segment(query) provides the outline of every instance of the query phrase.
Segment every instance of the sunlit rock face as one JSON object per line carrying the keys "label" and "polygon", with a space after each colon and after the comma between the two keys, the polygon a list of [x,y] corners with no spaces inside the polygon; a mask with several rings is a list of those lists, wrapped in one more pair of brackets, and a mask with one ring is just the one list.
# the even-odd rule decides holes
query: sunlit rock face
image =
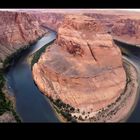
{"label": "sunlit rock face", "polygon": [[33,67],[33,77],[37,85],[42,92],[46,95],[55,99],[59,99],[65,103],[70,105],[75,108],[77,108],[86,112],[91,111],[96,111],[102,108],[115,101],[116,99],[124,90],[126,82],[126,77],[124,69],[122,65],[122,58],[121,53],[118,47],[114,43],[111,36],[104,30],[104,26],[99,22],[93,18],[81,15],[67,15],[58,30],[58,36],[54,44],[50,45],[42,55],[37,63]]}
{"label": "sunlit rock face", "polygon": [[2,62],[9,56],[15,52],[19,49],[24,47],[35,41],[45,33],[45,30],[41,29],[37,20],[35,16],[22,12],[16,12],[0,11],[0,62]]}
{"label": "sunlit rock face", "polygon": [[108,13],[99,12],[101,13],[86,13],[84,14],[90,17],[94,17],[97,21],[101,21],[105,26],[107,31],[113,36],[113,38],[121,41],[126,43],[133,44],[133,45],[140,44],[140,39],[139,35],[140,31],[140,15],[137,11],[137,13],[130,12],[130,13],[121,12],[119,13],[115,13],[111,12],[107,14]]}
{"label": "sunlit rock face", "polygon": [[57,31],[59,27],[62,23],[66,14],[64,13],[66,12],[61,13],[53,12],[52,13],[46,12],[37,12],[35,13],[31,13],[35,15],[38,20],[40,25],[46,27],[47,27],[55,31]]}

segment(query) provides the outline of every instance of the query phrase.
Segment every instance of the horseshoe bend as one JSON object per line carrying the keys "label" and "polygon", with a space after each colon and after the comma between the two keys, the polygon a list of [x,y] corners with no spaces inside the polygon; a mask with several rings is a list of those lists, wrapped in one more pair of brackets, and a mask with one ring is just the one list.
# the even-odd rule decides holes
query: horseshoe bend
{"label": "horseshoe bend", "polygon": [[43,93],[49,97],[57,110],[59,110],[63,116],[76,121],[100,121],[95,116],[95,114],[98,114],[102,111],[108,106],[116,102],[116,101],[126,89],[126,73],[123,64],[121,52],[119,48],[115,44],[110,34],[105,31],[103,25],[98,21],[93,18],[87,16],[81,15],[67,15],[58,30],[58,33],[56,41],[48,47],[45,51],[41,56],[38,62],[34,64],[32,73],[34,78],[35,82],[41,91]]}
{"label": "horseshoe bend", "polygon": [[139,12],[124,12],[120,10],[80,10],[76,9],[68,10],[64,9],[58,10],[54,9],[38,10],[22,10],[8,11],[0,9],[0,83],[0,122],[139,122],[140,120],[139,108],[140,102],[139,96],[140,90],[140,70],[139,25]]}

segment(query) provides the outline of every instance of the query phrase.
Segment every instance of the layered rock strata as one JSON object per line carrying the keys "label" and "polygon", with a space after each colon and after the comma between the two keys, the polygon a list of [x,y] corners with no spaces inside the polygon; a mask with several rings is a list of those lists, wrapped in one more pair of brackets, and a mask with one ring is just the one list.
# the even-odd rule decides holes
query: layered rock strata
{"label": "layered rock strata", "polygon": [[140,20],[137,20],[128,18],[126,19],[121,19],[119,20],[113,25],[112,30],[112,34],[114,38],[123,42],[127,42],[126,43],[135,45],[140,44],[140,39],[139,35],[140,31]]}
{"label": "layered rock strata", "polygon": [[107,31],[110,32],[114,39],[119,40],[126,43],[135,45],[139,45],[140,43],[140,39],[139,35],[140,31],[140,15],[137,11],[137,13],[130,12],[126,13],[124,12],[116,13],[110,12],[110,14],[105,13],[101,12],[103,13],[85,13],[85,15],[92,17],[93,17],[97,20],[101,21],[105,26]]}
{"label": "layered rock strata", "polygon": [[2,64],[7,57],[14,53],[18,50],[27,46],[35,41],[45,33],[45,30],[41,29],[37,20],[35,16],[22,12],[16,12],[0,11],[0,65],[1,69],[3,67]]}
{"label": "layered rock strata", "polygon": [[116,100],[124,90],[126,82],[126,75],[124,69],[122,65],[122,58],[120,50],[114,43],[111,36],[104,31],[104,28],[100,22],[98,22],[93,18],[81,15],[70,15],[65,17],[64,21],[58,30],[58,35],[57,39],[54,44],[50,45],[42,55],[37,63],[34,64],[33,69],[33,77],[37,85],[42,92],[46,95],[54,100],[60,99],[63,103],[68,104],[75,109],[77,109],[81,112],[90,112],[97,111],[110,104]]}
{"label": "layered rock strata", "polygon": [[66,12],[60,13],[52,13],[45,11],[47,12],[39,12],[33,13],[31,14],[35,15],[38,20],[40,25],[44,27],[47,27],[55,31],[57,31],[59,27],[62,23],[66,14],[64,13]]}

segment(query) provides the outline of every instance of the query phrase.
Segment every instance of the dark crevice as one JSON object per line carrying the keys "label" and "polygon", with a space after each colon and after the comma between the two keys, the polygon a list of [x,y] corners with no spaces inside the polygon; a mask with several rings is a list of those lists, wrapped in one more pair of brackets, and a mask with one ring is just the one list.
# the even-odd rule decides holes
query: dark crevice
{"label": "dark crevice", "polygon": [[87,43],[89,49],[91,53],[91,54],[95,61],[97,61],[97,60],[94,54],[93,53],[91,48],[89,44]]}

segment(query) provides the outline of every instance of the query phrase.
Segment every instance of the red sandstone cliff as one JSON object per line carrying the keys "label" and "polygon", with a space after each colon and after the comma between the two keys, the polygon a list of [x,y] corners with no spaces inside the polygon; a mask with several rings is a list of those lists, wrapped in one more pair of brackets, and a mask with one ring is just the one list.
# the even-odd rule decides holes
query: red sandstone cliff
{"label": "red sandstone cliff", "polygon": [[90,17],[94,17],[97,20],[101,21],[105,26],[107,31],[110,32],[113,37],[114,38],[123,42],[124,42],[135,45],[136,44],[140,44],[140,39],[139,35],[140,31],[140,15],[137,11],[137,13],[129,12],[121,12],[115,13],[111,12],[107,13],[103,13],[99,12],[101,13],[86,13],[84,14]]}
{"label": "red sandstone cliff", "polygon": [[[98,21],[100,21],[104,26],[104,30],[112,34],[113,37],[121,39],[125,42],[126,41],[132,42],[134,45],[137,41],[137,44],[140,43],[140,40],[138,35],[139,31],[137,26],[138,26],[140,20],[139,15],[139,14],[134,13],[116,12],[98,12],[93,10],[92,12],[88,13],[88,11],[86,12],[82,12],[81,10],[81,14],[94,18]],[[56,12],[35,12],[30,12],[33,14],[37,17],[38,20],[40,25],[48,27],[53,30],[57,31],[59,27],[62,23],[64,19],[65,16],[69,14],[70,13],[65,12],[65,10],[62,10],[62,11],[58,13]]]}
{"label": "red sandstone cliff", "polygon": [[102,108],[115,101],[115,100],[124,90],[126,82],[126,77],[125,72],[123,68],[122,63],[121,53],[118,47],[113,43],[111,35],[107,34],[104,30],[104,27],[98,22],[94,19],[86,16],[80,15],[70,15],[66,17],[64,21],[58,30],[58,37],[55,43],[46,49],[45,53],[43,53],[38,62],[33,67],[33,77],[40,90],[46,95],[55,99],[59,99],[75,108],[77,108],[81,111],[90,112],[98,110]]}
{"label": "red sandstone cliff", "polygon": [[35,41],[45,33],[45,31],[39,27],[39,24],[35,16],[33,16],[33,15],[21,12],[14,12],[0,11],[0,63],[4,61],[5,60],[7,56],[9,56],[15,52],[19,49],[26,46]]}
{"label": "red sandstone cliff", "polygon": [[39,22],[39,24],[47,27],[53,30],[57,31],[58,27],[60,26],[63,21],[66,14],[64,13],[66,12],[62,13],[56,13],[42,12],[37,12],[35,13],[31,13],[35,15]]}
{"label": "red sandstone cliff", "polygon": [[[124,41],[122,42],[127,42],[133,44],[140,44],[139,33],[139,26],[138,28],[140,21],[140,15],[138,12],[134,12],[116,11],[103,11],[105,10],[98,11],[94,10],[89,12],[88,10],[85,12],[81,10],[80,13],[87,16],[94,18],[98,21],[102,22],[103,26],[104,24],[104,29],[110,33],[112,33],[112,36],[118,39]],[[64,19],[64,17],[70,13],[71,12],[66,12],[65,10],[61,10],[61,12],[58,12],[54,10],[53,12],[49,12],[46,10],[45,10],[41,12],[30,12],[36,16],[41,26],[42,25],[48,27],[56,31],[62,23]]]}
{"label": "red sandstone cliff", "polygon": [[[92,10],[94,11],[89,13],[87,12],[82,12],[81,10],[81,14],[94,18],[98,21],[100,21],[104,26],[104,30],[105,30],[110,33],[113,37],[113,38],[132,44],[140,44],[139,33],[140,32],[139,29],[140,17],[139,19],[140,14],[131,12],[126,13],[126,12],[109,12],[102,11],[104,12],[99,12]],[[39,22],[39,24],[50,28],[56,31],[58,30],[59,26],[61,26],[65,16],[69,14],[62,10],[62,12],[61,13],[53,12],[41,12],[31,13],[34,14],[36,16]]]}

